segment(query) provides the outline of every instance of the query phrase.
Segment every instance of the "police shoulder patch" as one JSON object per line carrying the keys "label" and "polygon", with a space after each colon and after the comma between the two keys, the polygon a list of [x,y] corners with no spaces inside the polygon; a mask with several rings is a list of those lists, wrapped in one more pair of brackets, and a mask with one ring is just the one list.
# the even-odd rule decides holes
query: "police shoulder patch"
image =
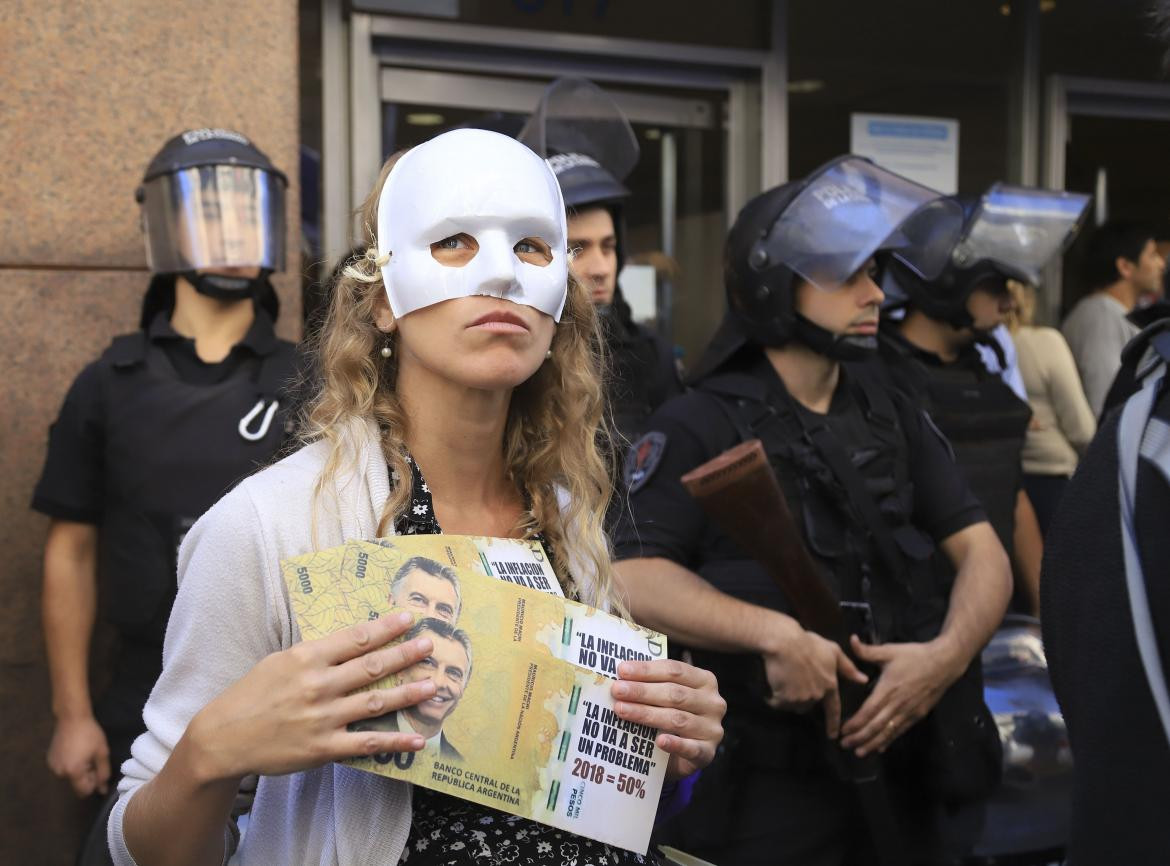
{"label": "police shoulder patch", "polygon": [[624,464],[624,481],[629,494],[633,494],[648,482],[658,467],[664,454],[667,438],[665,434],[657,431],[645,434],[633,443],[627,453]]}

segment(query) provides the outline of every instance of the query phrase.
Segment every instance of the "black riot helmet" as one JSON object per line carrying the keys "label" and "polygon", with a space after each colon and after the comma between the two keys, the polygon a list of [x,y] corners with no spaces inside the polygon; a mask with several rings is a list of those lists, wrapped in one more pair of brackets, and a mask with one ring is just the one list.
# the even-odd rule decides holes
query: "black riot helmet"
{"label": "black riot helmet", "polygon": [[621,204],[631,195],[623,182],[638,162],[640,150],[635,133],[624,114],[611,97],[596,85],[586,79],[566,77],[557,79],[546,88],[536,109],[517,137],[523,143],[546,159],[558,179],[566,208],[570,210],[601,206],[610,211],[615,225],[619,271],[624,262],[624,223]]}
{"label": "black riot helmet", "polygon": [[995,292],[1007,292],[1007,279],[1037,285],[1044,266],[1066,249],[1082,225],[1091,197],[1075,193],[995,184],[979,199],[960,200],[965,222],[942,271],[931,279],[908,265],[904,250],[894,251],[884,260],[882,287],[889,307],[912,305],[929,317],[962,329],[974,325],[966,304],[972,293],[979,288]]}
{"label": "black riot helmet", "polygon": [[831,161],[803,179],[767,191],[748,202],[738,216],[726,240],[724,272],[730,314],[710,352],[699,364],[699,371],[711,372],[746,343],[778,347],[796,339],[825,355],[842,360],[861,358],[877,349],[876,337],[833,334],[799,315],[795,307],[795,288],[798,278],[826,291],[836,290],[880,250],[908,249],[907,257],[922,275],[938,275],[961,227],[962,219],[958,205],[929,189],[886,170],[861,157],[849,155]]}
{"label": "black riot helmet", "polygon": [[[267,277],[284,266],[286,227],[285,194],[288,179],[244,135],[230,130],[202,128],[185,131],[169,140],[150,163],[135,196],[141,207],[148,265],[153,274],[151,293],[173,292],[174,276],[183,276],[202,293],[227,301],[252,297],[270,309],[276,298]],[[261,273],[255,279],[196,273],[200,270],[231,267],[258,267]],[[149,295],[143,309],[160,307],[159,298]]]}

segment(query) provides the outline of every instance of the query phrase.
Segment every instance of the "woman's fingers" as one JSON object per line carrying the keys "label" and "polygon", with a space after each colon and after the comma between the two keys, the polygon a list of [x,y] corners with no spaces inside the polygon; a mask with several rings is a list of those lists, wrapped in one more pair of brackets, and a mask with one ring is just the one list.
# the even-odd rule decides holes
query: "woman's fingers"
{"label": "woman's fingers", "polygon": [[716,680],[713,674],[708,671],[671,659],[651,661],[624,661],[619,664],[617,671],[622,681],[659,682],[671,682],[689,686],[693,688],[716,687]]}
{"label": "woman's fingers", "polygon": [[716,713],[723,701],[717,692],[698,689],[677,683],[650,683],[626,681],[622,680],[614,684],[611,689],[613,696],[620,701],[671,709],[684,710],[695,714]]}
{"label": "woman's fingers", "polygon": [[366,757],[375,755],[414,752],[421,750],[426,742],[420,735],[372,730],[340,731],[329,741],[329,760],[340,760],[356,757]]}
{"label": "woman's fingers", "polygon": [[612,685],[612,693],[616,700],[615,711],[620,717],[656,728],[683,738],[720,740],[722,733],[721,721],[726,709],[726,703],[718,692],[714,674],[674,660],[661,660],[650,662],[623,662],[617,670],[622,679]]}
{"label": "woman's fingers", "polygon": [[615,700],[614,711],[619,717],[685,738],[719,740],[722,735],[721,718],[726,707],[718,693],[706,694],[698,690],[664,684],[645,684],[620,682],[614,685]]}
{"label": "woman's fingers", "polygon": [[413,616],[406,612],[398,612],[346,628],[322,638],[301,642],[290,651],[303,653],[329,665],[337,665],[369,653],[372,649],[379,648],[405,633],[413,623]]}
{"label": "woman's fingers", "polygon": [[338,693],[346,693],[371,684],[391,674],[397,673],[427,657],[434,650],[431,638],[421,637],[411,641],[372,650],[362,655],[339,664],[331,673]]}
{"label": "woman's fingers", "polygon": [[698,767],[706,766],[714,758],[715,744],[707,740],[696,740],[663,733],[659,733],[655,741],[657,746],[670,755],[685,760]]}
{"label": "woman's fingers", "polygon": [[335,703],[336,718],[341,725],[348,725],[395,713],[403,708],[413,706],[433,696],[436,690],[434,682],[429,679],[419,682],[405,684],[386,689],[372,689],[355,693],[340,699]]}

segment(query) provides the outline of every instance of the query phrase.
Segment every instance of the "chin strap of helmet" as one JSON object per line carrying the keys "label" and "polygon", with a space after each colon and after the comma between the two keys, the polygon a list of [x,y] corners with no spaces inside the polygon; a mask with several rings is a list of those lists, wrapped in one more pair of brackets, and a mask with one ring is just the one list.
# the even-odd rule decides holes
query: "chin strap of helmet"
{"label": "chin strap of helmet", "polygon": [[795,319],[794,338],[818,353],[837,361],[858,361],[867,359],[878,351],[878,341],[876,335],[862,334],[837,334],[814,323],[800,314],[796,314]]}
{"label": "chin strap of helmet", "polygon": [[259,298],[266,288],[271,271],[263,268],[256,277],[244,277],[187,271],[179,274],[185,279],[201,294],[222,301],[234,301]]}

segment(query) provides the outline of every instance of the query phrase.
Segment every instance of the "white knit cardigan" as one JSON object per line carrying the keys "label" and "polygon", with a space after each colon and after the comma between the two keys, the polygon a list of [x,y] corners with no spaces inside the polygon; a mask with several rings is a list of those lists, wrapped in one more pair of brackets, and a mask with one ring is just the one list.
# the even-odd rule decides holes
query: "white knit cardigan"
{"label": "white knit cardigan", "polygon": [[[108,823],[108,840],[117,866],[137,866],[123,838],[123,812],[135,791],[160,771],[194,715],[268,654],[289,648],[301,638],[278,565],[282,559],[376,535],[378,519],[390,494],[388,471],[374,424],[353,424],[344,440],[347,458],[329,495],[315,502],[314,487],[327,459],[329,446],[318,441],[238,484],[192,527],[179,552],[179,589],[166,634],[161,675],[143,712],[147,730],[133,744],[131,757],[122,767],[121,795]],[[411,786],[335,763],[313,770],[259,779],[246,832],[240,844],[234,824],[224,827],[226,850],[232,864],[340,864],[398,864],[411,826]],[[569,550],[569,566],[586,598],[591,572]],[[312,510],[316,510],[316,539],[312,539]]]}

